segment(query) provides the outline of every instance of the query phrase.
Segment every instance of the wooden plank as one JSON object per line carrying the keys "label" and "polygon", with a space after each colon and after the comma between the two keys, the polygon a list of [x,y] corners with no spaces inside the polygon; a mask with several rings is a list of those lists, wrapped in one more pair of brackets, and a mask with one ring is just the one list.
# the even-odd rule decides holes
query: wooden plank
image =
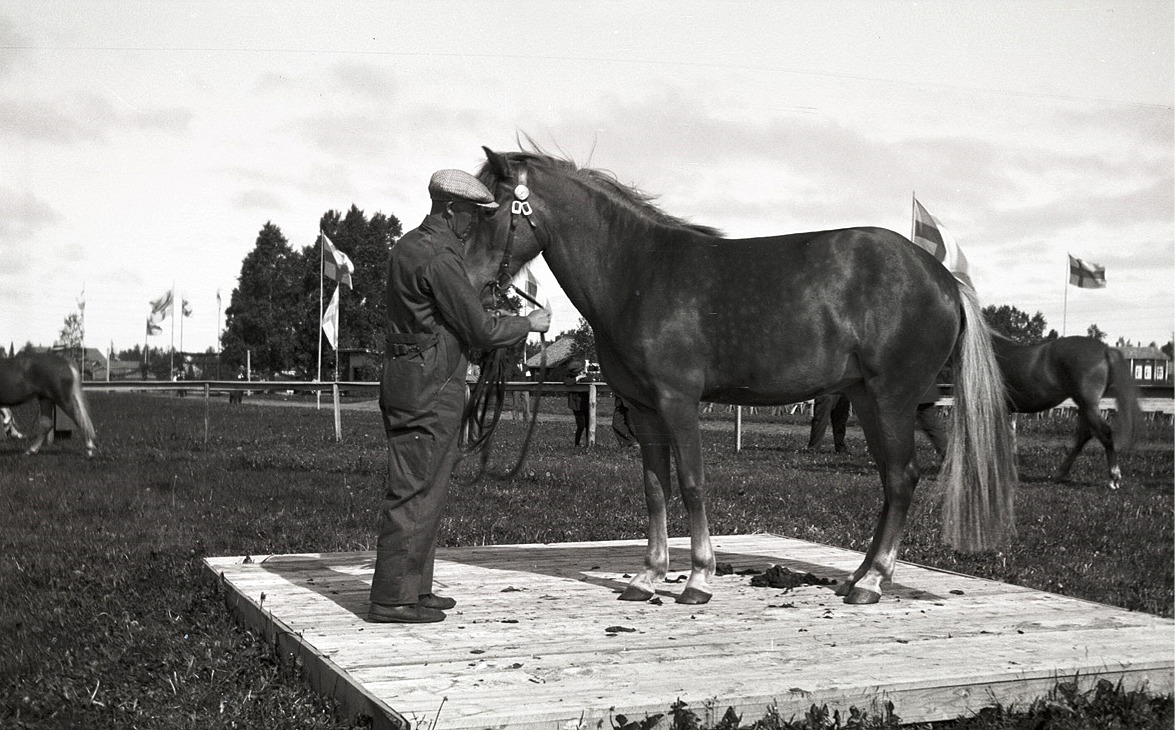
{"label": "wooden plank", "polygon": [[[828,586],[806,586],[790,591],[751,587],[748,575],[715,577],[715,598],[705,606],[680,606],[672,600],[682,584],[666,583],[659,604],[618,602],[615,596],[628,581],[623,571],[642,564],[644,540],[452,548],[438,551],[437,584],[460,601],[444,623],[424,626],[375,625],[364,622],[374,554],[365,552],[205,559],[208,569],[224,577],[232,604],[245,621],[305,657],[309,681],[354,713],[376,714],[387,727],[404,721],[428,728],[445,698],[439,721],[449,728],[549,728],[555,725],[604,726],[616,712],[633,717],[664,712],[680,697],[699,713],[712,698],[719,713],[731,705],[750,722],[774,705],[783,717],[802,714],[814,702],[843,710],[892,699],[905,723],[952,718],[995,702],[1024,704],[1052,689],[1059,677],[1091,683],[1102,677],[1159,692],[1175,692],[1175,622],[1162,618],[909,564],[899,564],[896,582],[876,606],[845,606]],[[838,579],[862,561],[861,553],[770,535],[716,536],[719,561],[762,570],[774,563]],[[688,539],[670,541],[675,565],[688,564]]]}

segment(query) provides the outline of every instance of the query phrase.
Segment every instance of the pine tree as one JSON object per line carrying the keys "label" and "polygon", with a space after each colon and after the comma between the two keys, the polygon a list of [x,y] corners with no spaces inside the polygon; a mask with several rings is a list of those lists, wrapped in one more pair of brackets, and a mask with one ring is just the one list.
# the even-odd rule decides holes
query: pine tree
{"label": "pine tree", "polygon": [[302,281],[295,278],[299,268],[297,258],[279,227],[268,221],[259,232],[254,249],[243,259],[237,287],[233,291],[226,313],[223,360],[227,367],[243,369],[249,352],[255,379],[268,378],[280,372],[292,369],[298,349],[296,322],[306,299]]}
{"label": "pine tree", "polygon": [[995,306],[991,305],[982,309],[983,317],[991,327],[998,332],[1021,344],[1036,344],[1045,340],[1044,334],[1047,324],[1041,312],[1037,312],[1031,316],[1014,306],[1008,305]]}

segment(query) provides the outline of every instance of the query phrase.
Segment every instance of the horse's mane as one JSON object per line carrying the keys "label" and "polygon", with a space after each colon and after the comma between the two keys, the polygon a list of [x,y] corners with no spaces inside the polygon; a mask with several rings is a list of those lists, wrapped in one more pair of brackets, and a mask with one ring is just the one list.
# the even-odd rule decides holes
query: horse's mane
{"label": "horse's mane", "polygon": [[[713,227],[693,223],[667,213],[652,203],[654,196],[622,183],[609,171],[579,166],[570,159],[557,157],[538,151],[523,151],[502,153],[509,161],[543,168],[583,182],[589,188],[623,209],[631,212],[652,224],[684,229],[707,236],[722,237],[722,232]],[[478,176],[488,186],[495,181],[492,169],[488,162],[482,166]]]}

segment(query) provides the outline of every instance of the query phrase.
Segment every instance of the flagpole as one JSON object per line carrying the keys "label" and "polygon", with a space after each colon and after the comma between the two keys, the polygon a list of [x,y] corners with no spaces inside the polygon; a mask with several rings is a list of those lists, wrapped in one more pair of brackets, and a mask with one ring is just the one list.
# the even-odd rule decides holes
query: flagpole
{"label": "flagpole", "polygon": [[[322,323],[324,311],[324,306],[323,302],[324,292],[323,274],[324,264],[324,234],[320,229],[320,301],[320,309],[318,321],[318,351],[317,382],[321,383],[322,379],[322,344],[323,334]],[[316,409],[321,409],[321,390],[316,390]]]}
{"label": "flagpole", "polygon": [[85,283],[83,282],[81,297],[79,304],[80,314],[80,324],[81,330],[80,334],[81,346],[79,369],[79,376],[84,382],[85,372],[85,304]]}
{"label": "flagpole", "polygon": [[910,240],[914,242],[916,231],[916,191],[912,191],[911,218],[911,233]]}
{"label": "flagpole", "polygon": [[218,310],[216,327],[217,333],[217,379],[220,380],[220,366],[222,346],[221,325],[220,327],[221,317],[221,293],[218,288],[217,294]]}
{"label": "flagpole", "polygon": [[171,349],[169,361],[169,380],[174,380],[175,376],[174,366],[175,344],[175,324],[174,301],[174,280],[171,292],[171,305],[173,321],[171,327]]}
{"label": "flagpole", "polygon": [[1069,279],[1071,266],[1071,262],[1069,260],[1070,256],[1067,252],[1064,280],[1063,313],[1062,334],[1061,332],[1062,337],[1067,335],[1067,296],[1069,285]]}

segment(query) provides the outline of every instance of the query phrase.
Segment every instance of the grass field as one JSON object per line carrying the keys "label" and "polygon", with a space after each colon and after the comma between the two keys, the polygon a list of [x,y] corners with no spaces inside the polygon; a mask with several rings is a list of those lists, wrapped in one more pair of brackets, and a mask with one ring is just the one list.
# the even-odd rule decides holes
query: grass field
{"label": "grass field", "polygon": [[[160,395],[92,394],[90,399],[99,437],[99,456],[87,461],[77,440],[60,440],[36,457],[24,457],[19,442],[0,441],[0,726],[26,728],[350,728],[355,726],[301,684],[297,665],[274,655],[272,648],[234,623],[217,585],[202,576],[203,556],[371,550],[383,488],[385,451],[378,413],[369,409],[343,412],[344,442],[334,443],[331,410],[210,402],[210,441],[204,442],[204,400]],[[1124,489],[1107,491],[1101,447],[1089,445],[1066,485],[1045,479],[1061,458],[1070,425],[1057,418],[1021,421],[1019,539],[1002,553],[963,557],[940,545],[934,479],[924,479],[909,523],[901,559],[1170,617],[1173,612],[1173,447],[1171,426],[1150,423],[1138,449],[1123,460]],[[742,453],[734,454],[730,414],[716,413],[704,435],[713,533],[766,532],[864,550],[880,503],[880,489],[858,429],[850,428],[850,455],[803,452],[807,420],[801,416],[747,415]],[[460,467],[442,532],[444,545],[642,538],[646,529],[637,453],[618,449],[605,426],[596,450],[574,450],[570,421],[542,423],[525,468],[514,481],[468,483],[471,466]],[[1120,726],[1171,726],[1171,700],[1130,696],[1110,704]],[[506,420],[499,440],[501,465],[517,454],[521,424]],[[687,535],[681,505],[671,511],[671,534]],[[16,411],[22,427],[32,424],[28,406]],[[919,459],[928,464],[933,453],[921,439]],[[563,403],[550,399],[544,406],[562,415]]]}

